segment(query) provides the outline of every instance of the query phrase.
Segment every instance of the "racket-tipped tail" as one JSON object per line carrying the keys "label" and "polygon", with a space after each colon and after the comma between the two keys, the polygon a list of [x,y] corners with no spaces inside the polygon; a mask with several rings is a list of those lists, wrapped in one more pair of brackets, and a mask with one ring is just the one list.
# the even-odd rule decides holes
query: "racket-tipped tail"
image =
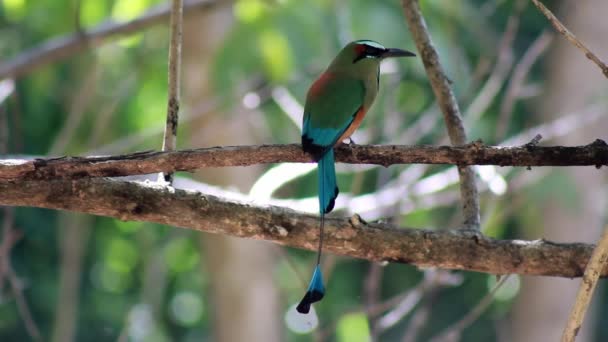
{"label": "racket-tipped tail", "polygon": [[323,281],[322,273],[319,265],[317,265],[314,270],[313,275],[306,293],[305,295],[296,308],[299,313],[305,314],[309,313],[311,304],[319,301],[323,298],[325,293],[325,289]]}

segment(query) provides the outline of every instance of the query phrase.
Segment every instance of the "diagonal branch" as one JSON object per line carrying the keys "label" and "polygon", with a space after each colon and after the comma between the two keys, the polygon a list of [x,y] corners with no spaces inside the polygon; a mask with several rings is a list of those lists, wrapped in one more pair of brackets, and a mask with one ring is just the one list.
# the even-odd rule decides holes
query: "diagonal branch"
{"label": "diagonal branch", "polygon": [[[12,180],[99,177],[113,177],[179,171],[191,171],[206,167],[245,166],[264,163],[279,163],[283,162],[304,163],[312,162],[311,158],[303,152],[300,145],[295,144],[287,145],[269,145],[235,146],[204,148],[164,152],[155,151],[141,152],[123,155],[92,157],[67,157],[30,160],[22,159],[0,159],[0,181]],[[537,166],[601,166],[608,165],[608,145],[599,139],[591,144],[571,147],[558,146],[544,147],[531,144],[515,147],[486,146],[480,143],[475,143],[462,146],[417,146],[395,145],[342,145],[336,148],[336,157],[339,162],[357,164],[378,164],[386,167],[395,164],[409,164],[414,163],[431,164],[478,165],[520,166],[526,167]]]}
{"label": "diagonal branch", "polygon": [[586,267],[576,298],[574,305],[571,311],[565,328],[562,335],[561,342],[574,342],[582,324],[593,294],[598,282],[598,279],[606,265],[608,261],[608,229],[605,228],[603,234],[594,250]]}
{"label": "diagonal branch", "polygon": [[561,22],[547,7],[538,0],[531,0],[535,5],[545,16],[556,30],[563,36],[573,45],[585,54],[585,56],[599,67],[606,78],[608,78],[608,66],[596,55],[582,42],[566,27]]}
{"label": "diagonal branch", "polygon": [[[69,34],[46,41],[40,45],[34,47],[21,53],[10,60],[0,63],[0,79],[8,77],[19,77],[26,74],[38,67],[59,61],[93,46],[100,45],[108,39],[116,36],[132,34],[153,25],[164,23],[169,17],[171,11],[169,4],[164,4],[150,10],[140,17],[124,23],[117,23],[109,20],[89,30]],[[191,13],[195,10],[207,9],[217,4],[219,0],[184,0],[184,10],[186,14]]]}
{"label": "diagonal branch", "polygon": [[[442,111],[450,140],[453,145],[463,145],[467,143],[467,138],[458,104],[450,85],[451,81],[447,77],[439,61],[439,57],[429,34],[426,23],[420,9],[419,0],[403,0],[402,5],[408,26],[422,59],[438,104]],[[459,166],[460,187],[462,202],[465,228],[480,229],[480,210],[477,186],[475,180],[475,173],[471,167]]]}
{"label": "diagonal branch", "polygon": [[[127,182],[101,178],[91,179],[40,181],[20,181],[0,183],[0,205],[25,206],[74,211],[129,220],[153,222],[207,232],[268,241],[282,245],[312,250],[316,249],[317,217],[278,207],[262,207],[224,200],[197,192],[177,189],[154,183]],[[377,261],[387,261],[411,264],[420,267],[434,267],[482,272],[494,274],[516,274],[568,277],[580,277],[592,252],[593,246],[579,243],[558,244],[542,240],[533,241],[492,239],[470,231],[438,231],[418,229],[402,229],[383,223],[366,223],[356,215],[349,219],[341,218],[326,218],[326,247],[328,251],[337,254]],[[601,274],[607,277],[608,269],[604,269]]]}
{"label": "diagonal branch", "polygon": [[14,212],[13,208],[3,208],[2,241],[0,244],[0,292],[4,287],[4,280],[6,278],[11,288],[19,314],[23,321],[27,332],[33,340],[38,341],[41,339],[40,331],[33,317],[24,294],[23,287],[21,281],[11,265],[11,250],[19,240],[23,237],[23,233],[14,229]]}

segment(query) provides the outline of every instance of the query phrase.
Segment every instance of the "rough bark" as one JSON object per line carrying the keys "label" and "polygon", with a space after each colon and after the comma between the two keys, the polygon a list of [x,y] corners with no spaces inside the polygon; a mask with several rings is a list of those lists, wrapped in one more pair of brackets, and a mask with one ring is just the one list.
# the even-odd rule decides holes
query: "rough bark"
{"label": "rough bark", "polygon": [[[148,221],[207,232],[268,241],[282,245],[315,250],[318,231],[318,217],[304,214],[280,207],[263,207],[223,200],[196,192],[176,189],[152,183],[127,182],[100,178],[96,179],[6,182],[0,184],[0,205],[37,207],[61,210],[75,211],[127,220]],[[471,231],[438,231],[419,229],[404,229],[381,223],[367,223],[355,216],[350,218],[326,218],[326,250],[332,253],[376,261],[386,261],[410,264],[420,267],[434,267],[482,272],[493,274],[510,274],[541,275],[563,277],[581,277],[593,249],[592,245],[576,243],[557,244],[544,240],[525,241],[521,240],[499,240],[486,237]],[[608,276],[608,268],[603,270],[602,276]]]}
{"label": "rough bark", "polygon": [[[313,162],[310,156],[302,152],[301,146],[296,144],[282,145],[227,146],[164,152],[157,151],[139,152],[125,155],[92,157],[66,157],[29,160],[21,159],[0,159],[0,181],[11,180],[37,180],[61,178],[108,177],[126,176],[159,172],[188,171],[209,167],[246,166],[264,163],[295,162]],[[335,149],[337,162],[359,164],[378,164],[386,167],[391,165],[416,163],[423,164],[485,165],[534,167],[532,166],[608,166],[608,146],[604,141],[597,139],[594,143],[582,146],[552,146],[548,147],[529,145],[514,147],[487,146],[480,143],[474,143],[463,146],[348,145],[344,145]]]}

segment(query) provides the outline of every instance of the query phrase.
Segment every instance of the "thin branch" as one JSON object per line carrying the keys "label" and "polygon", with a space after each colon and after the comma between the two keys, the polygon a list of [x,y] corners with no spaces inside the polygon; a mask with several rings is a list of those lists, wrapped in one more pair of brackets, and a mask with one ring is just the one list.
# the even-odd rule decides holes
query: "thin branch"
{"label": "thin branch", "polygon": [[32,339],[36,341],[41,339],[40,331],[34,320],[27,302],[23,293],[23,286],[17,275],[12,268],[10,255],[13,247],[22,237],[22,233],[14,229],[13,225],[14,221],[14,215],[13,208],[4,208],[4,215],[2,231],[2,242],[0,245],[0,289],[4,288],[4,279],[7,279],[12,291],[14,297],[18,312],[24,323],[25,329]]}
{"label": "thin branch", "polygon": [[[374,311],[372,309],[376,307],[380,304],[381,294],[380,290],[384,268],[377,263],[371,263],[369,266],[369,271],[365,278],[363,292],[364,312],[367,313]],[[367,314],[367,318],[370,329],[370,342],[378,341],[379,332],[377,328],[376,319],[369,314]]]}
{"label": "thin branch", "polygon": [[574,342],[582,324],[585,314],[590,302],[599,277],[608,261],[608,227],[607,227],[594,251],[585,270],[575,301],[574,305],[571,311],[561,339],[562,342]]}
{"label": "thin branch", "polygon": [[[418,285],[401,293],[395,295],[383,301],[376,302],[373,306],[355,307],[357,308],[342,310],[341,317],[351,314],[364,314],[368,316],[368,319],[374,319],[388,310],[399,310],[399,306],[407,305],[409,310],[415,307],[409,308],[409,302],[413,301],[418,302],[418,292],[425,291],[429,286],[425,284],[432,275],[433,281],[438,286],[458,286],[455,284],[461,284],[463,276],[461,274],[450,271],[431,268],[424,271],[424,277]],[[327,339],[335,330],[340,317],[333,317],[336,319],[324,326],[321,336]],[[391,327],[389,326],[379,326],[375,324],[380,328],[380,333]],[[390,312],[378,320],[385,320],[386,316],[391,314]],[[391,322],[391,324],[395,324],[399,322]],[[409,311],[402,314],[407,315]]]}
{"label": "thin branch", "polygon": [[506,276],[502,277],[502,279],[496,283],[489,293],[486,294],[474,308],[458,321],[447,328],[435,337],[431,339],[431,342],[450,341],[460,341],[462,333],[464,330],[478,319],[494,300],[494,298],[497,292],[506,282],[510,278],[510,274]]}
{"label": "thin branch", "polygon": [[519,29],[521,10],[521,6],[517,6],[515,13],[511,14],[508,19],[505,30],[498,45],[498,53],[493,70],[482,88],[478,92],[474,99],[465,111],[467,124],[476,123],[487,110],[494,101],[508,76],[513,65],[514,59],[513,45]]}
{"label": "thin branch", "polygon": [[[75,211],[127,220],[152,222],[212,233],[269,241],[277,244],[312,250],[316,248],[318,217],[279,207],[264,207],[224,200],[197,192],[177,189],[154,183],[127,182],[101,178],[89,179],[41,181],[20,181],[0,183],[0,205],[37,207],[50,209]],[[386,261],[410,264],[425,268],[432,267],[473,271],[494,274],[516,274],[568,277],[581,277],[594,246],[580,243],[555,243],[543,240],[528,241],[518,240],[498,240],[467,230],[438,231],[419,229],[405,229],[382,223],[366,223],[357,216],[350,218],[326,218],[326,250],[331,253],[375,261]],[[607,267],[601,275],[608,276]]]}
{"label": "thin branch", "polygon": [[429,293],[434,291],[439,288],[446,287],[453,287],[461,285],[464,277],[460,274],[432,268],[425,270],[423,279],[413,288],[407,291],[401,302],[394,306],[392,310],[384,314],[378,321],[378,328],[382,332],[392,327],[398,323],[406,316],[411,313],[421,300]]}
{"label": "thin branch", "polygon": [[1,208],[3,216],[2,225],[2,239],[0,243],[0,292],[4,289],[5,280],[8,276],[10,265],[10,254],[13,247],[22,237],[23,234],[13,229],[14,213],[13,208]]}
{"label": "thin branch", "polygon": [[[169,52],[168,73],[168,93],[167,114],[162,149],[164,151],[173,151],[176,147],[178,122],[179,114],[181,59],[182,35],[183,5],[183,0],[172,0],[171,18],[170,21],[171,35]],[[173,173],[169,172],[164,175],[164,180],[171,184],[173,181]]]}
{"label": "thin branch", "polygon": [[40,331],[35,321],[34,320],[24,295],[23,294],[23,286],[17,275],[11,267],[8,271],[8,277],[19,313],[23,320],[27,331],[31,338],[35,341],[41,341],[41,336]]}
{"label": "thin branch", "polygon": [[606,78],[608,78],[608,65],[605,63],[590,50],[567,28],[561,22],[553,13],[538,0],[531,0],[536,6],[547,18],[555,29],[569,41],[573,45],[583,52],[588,59],[589,59],[599,67]]}
{"label": "thin branch", "polygon": [[[47,153],[51,155],[56,155],[65,152],[69,145],[77,134],[82,130],[81,125],[87,117],[87,111],[91,109],[92,104],[99,92],[100,78],[103,73],[99,63],[96,59],[84,76],[82,82],[76,86],[71,99],[67,115],[63,123]],[[99,130],[97,126],[92,126]]]}
{"label": "thin branch", "polygon": [[403,330],[405,332],[401,340],[404,342],[414,342],[419,340],[418,336],[428,322],[431,317],[431,312],[435,305],[442,288],[438,287],[431,287],[425,295],[424,301],[416,310]]}
{"label": "thin branch", "polygon": [[497,139],[501,141],[506,134],[514,106],[517,98],[521,96],[521,91],[528,76],[530,70],[534,64],[549,46],[553,38],[553,34],[544,30],[535,41],[528,48],[519,62],[514,68],[513,75],[507,87],[500,109],[496,132]]}
{"label": "thin branch", "polygon": [[[444,120],[452,145],[463,145],[467,143],[467,138],[459,108],[455,97],[450,85],[451,81],[447,77],[439,61],[438,54],[431,39],[426,23],[421,12],[418,0],[403,0],[402,4],[407,22],[411,33],[422,59],[438,104],[444,115]],[[475,174],[471,167],[459,166],[460,186],[465,228],[479,229],[480,223],[480,211],[477,187],[475,180]]]}
{"label": "thin branch", "polygon": [[[313,160],[301,150],[301,146],[297,144],[287,145],[267,145],[233,146],[191,149],[165,152],[151,151],[112,156],[68,157],[29,160],[23,159],[0,159],[0,181],[12,180],[99,177],[113,177],[155,173],[160,172],[189,171],[207,167],[247,166],[256,164],[289,162],[294,163],[309,163]],[[385,166],[416,163],[425,164],[482,165],[515,166],[601,166],[608,165],[608,145],[603,141],[598,139],[591,144],[571,147],[557,146],[550,147],[527,145],[516,147],[507,147],[487,146],[480,143],[474,143],[463,146],[418,146],[396,145],[343,145],[336,148],[336,158],[338,162],[356,164],[376,164]]]}
{"label": "thin branch", "polygon": [[[8,77],[19,77],[31,72],[36,68],[59,61],[91,47],[100,45],[110,38],[117,36],[126,35],[138,32],[148,27],[166,22],[170,14],[170,8],[167,3],[153,8],[140,17],[124,23],[116,23],[111,20],[106,21],[92,29],[80,32],[73,33],[49,40],[21,53],[10,60],[0,64],[0,79]],[[219,0],[186,0],[183,7],[187,14],[192,13],[196,10],[208,9],[218,4]]]}
{"label": "thin branch", "polygon": [[528,142],[536,136],[540,134],[544,141],[557,139],[561,137],[565,137],[576,131],[595,125],[599,120],[604,118],[608,113],[608,108],[604,102],[589,105],[570,112],[560,114],[554,119],[529,128],[505,140],[501,141],[501,145],[506,146],[510,146],[524,144]]}

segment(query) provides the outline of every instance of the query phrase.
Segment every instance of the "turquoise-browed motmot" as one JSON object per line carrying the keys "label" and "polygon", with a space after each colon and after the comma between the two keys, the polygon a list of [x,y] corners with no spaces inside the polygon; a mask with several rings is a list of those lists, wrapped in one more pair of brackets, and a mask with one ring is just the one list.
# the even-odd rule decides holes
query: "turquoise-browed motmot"
{"label": "turquoise-browed motmot", "polygon": [[360,124],[373,102],[378,92],[380,63],[384,58],[416,56],[408,51],[392,48],[386,48],[376,42],[368,40],[359,40],[350,43],[343,48],[328,67],[311,86],[307,95],[303,119],[302,144],[304,151],[310,153],[318,164],[318,191],[320,215],[320,225],[317,261],[310,284],[304,297],[296,308],[299,313],[309,313],[311,303],[319,301],[323,298],[325,291],[320,265],[324,230],[324,215],[332,210],[339,191],[336,183],[334,152],[333,147],[350,137]]}

